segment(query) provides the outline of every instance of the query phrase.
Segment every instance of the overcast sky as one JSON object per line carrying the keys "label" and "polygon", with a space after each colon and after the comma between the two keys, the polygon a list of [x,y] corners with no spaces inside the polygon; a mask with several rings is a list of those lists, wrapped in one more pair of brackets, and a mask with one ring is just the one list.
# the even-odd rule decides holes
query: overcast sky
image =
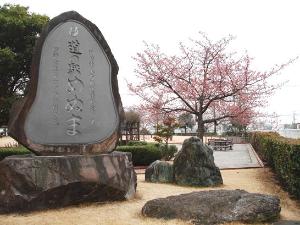
{"label": "overcast sky", "polygon": [[[32,0],[0,0],[1,4],[8,3],[29,6],[29,11],[47,15],[51,18],[56,16],[65,11],[75,10],[98,26],[111,48],[120,68],[118,77],[123,106],[130,106],[135,99],[129,95],[126,85],[125,79],[134,79],[134,72],[135,64],[131,57],[143,49],[143,41],[159,44],[163,50],[170,52],[177,48],[179,41],[186,41],[191,37],[196,37],[199,30],[206,33],[212,39],[217,40],[229,34],[236,36],[236,40],[232,43],[232,47],[236,50],[243,53],[247,50],[248,54],[255,58],[255,65],[258,70],[264,71],[270,69],[272,65],[284,63],[290,59],[300,55],[300,1],[294,0],[221,0],[217,1],[209,0],[125,0],[111,0],[103,1],[79,0],[75,1],[63,0],[40,1]],[[280,115],[281,122],[292,122],[292,114],[296,112],[296,120],[300,121],[300,102],[299,98],[300,80],[300,59],[282,71],[280,76],[275,80],[282,81],[289,81],[285,86],[269,99],[269,105],[265,110],[271,113],[275,112]]]}

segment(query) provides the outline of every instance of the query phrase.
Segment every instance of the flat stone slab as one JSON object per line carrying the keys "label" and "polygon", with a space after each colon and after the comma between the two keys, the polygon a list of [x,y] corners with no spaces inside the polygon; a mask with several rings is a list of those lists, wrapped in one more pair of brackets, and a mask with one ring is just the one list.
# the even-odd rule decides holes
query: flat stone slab
{"label": "flat stone slab", "polygon": [[131,153],[114,152],[110,154],[103,154],[95,156],[84,156],[80,155],[64,156],[34,156],[30,155],[22,156],[12,156],[6,158],[0,162],[0,213],[7,213],[19,211],[26,211],[59,207],[87,202],[99,202],[130,199],[134,197],[137,183],[134,170],[131,159]]}
{"label": "flat stone slab", "polygon": [[142,214],[149,217],[169,219],[180,219],[190,221],[195,224],[218,224],[237,221],[245,223],[261,223],[275,220],[279,217],[280,209],[280,201],[278,197],[268,195],[253,193],[249,193],[243,190],[211,190],[209,191],[205,191],[195,192],[151,200],[146,203],[142,209]]}

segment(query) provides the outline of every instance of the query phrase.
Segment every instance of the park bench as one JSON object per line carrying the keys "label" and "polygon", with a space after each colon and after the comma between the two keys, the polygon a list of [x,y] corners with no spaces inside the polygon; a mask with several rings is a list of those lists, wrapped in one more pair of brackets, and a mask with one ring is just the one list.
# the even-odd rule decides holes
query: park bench
{"label": "park bench", "polygon": [[213,150],[218,151],[223,151],[232,150],[232,140],[224,139],[208,139],[208,145],[212,147]]}

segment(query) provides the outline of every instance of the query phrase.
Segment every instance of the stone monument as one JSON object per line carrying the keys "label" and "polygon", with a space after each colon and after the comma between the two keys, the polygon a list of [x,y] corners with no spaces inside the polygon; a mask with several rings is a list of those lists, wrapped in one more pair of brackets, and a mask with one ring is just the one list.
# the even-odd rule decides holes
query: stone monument
{"label": "stone monument", "polygon": [[133,198],[136,188],[136,175],[133,168],[130,153],[111,152],[115,149],[120,131],[120,124],[123,117],[123,110],[119,94],[117,81],[118,65],[108,45],[100,31],[96,26],[76,12],[70,11],[53,18],[44,29],[36,44],[32,62],[31,78],[27,96],[12,107],[9,125],[9,134],[36,155],[22,157],[18,156],[5,158],[0,164],[0,212],[10,212],[18,210],[26,210],[39,209],[74,204],[89,201],[103,201]]}
{"label": "stone monument", "polygon": [[123,111],[118,90],[117,76],[118,70],[118,65],[104,37],[96,26],[75,12],[66,12],[52,19],[41,35],[37,43],[33,57],[29,90],[28,95],[14,108],[9,126],[9,134],[38,155],[94,154],[110,152],[115,148],[118,137],[118,132]]}

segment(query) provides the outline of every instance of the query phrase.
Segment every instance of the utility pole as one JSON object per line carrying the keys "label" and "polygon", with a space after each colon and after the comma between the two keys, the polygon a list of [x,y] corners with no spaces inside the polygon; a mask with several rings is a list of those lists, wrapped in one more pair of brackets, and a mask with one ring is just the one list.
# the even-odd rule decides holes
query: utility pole
{"label": "utility pole", "polygon": [[294,110],[293,113],[293,119],[292,124],[294,125],[296,122],[296,118],[295,117],[296,115]]}

